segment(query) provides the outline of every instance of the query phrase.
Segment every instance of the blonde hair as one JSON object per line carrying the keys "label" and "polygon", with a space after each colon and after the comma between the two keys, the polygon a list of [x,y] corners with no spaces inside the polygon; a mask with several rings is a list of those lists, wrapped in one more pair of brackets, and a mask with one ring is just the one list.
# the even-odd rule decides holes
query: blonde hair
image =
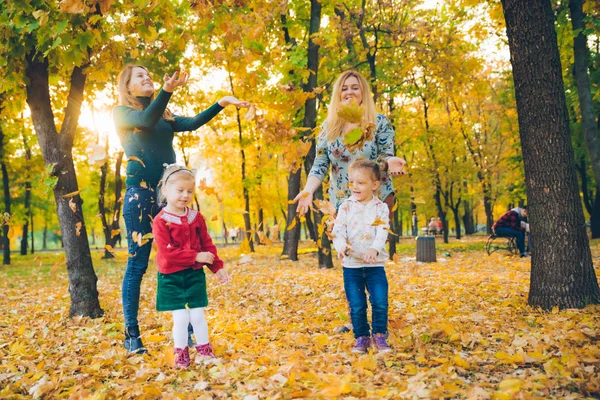
{"label": "blonde hair", "polygon": [[165,203],[166,199],[162,191],[165,186],[166,188],[167,182],[172,183],[183,179],[192,180],[195,184],[196,175],[195,170],[192,170],[180,165],[176,164],[169,164],[165,169],[161,178],[159,182],[158,199],[158,203]]}
{"label": "blonde hair", "polygon": [[346,80],[350,77],[355,77],[358,81],[362,94],[362,106],[364,110],[363,118],[361,124],[363,131],[371,123],[375,124],[377,115],[374,100],[368,82],[358,71],[352,70],[346,70],[339,76],[334,85],[326,121],[325,137],[330,142],[334,141],[341,136],[343,126],[345,121],[341,118],[337,114],[341,101],[341,94],[342,88]]}
{"label": "blonde hair", "polygon": [[367,170],[371,172],[371,177],[374,179],[372,180],[381,182],[384,176],[388,169],[388,162],[381,157],[377,162],[372,160],[364,159],[360,158],[353,161],[348,167],[349,171],[361,169],[362,170]]}
{"label": "blonde hair", "polygon": [[[134,68],[141,68],[149,73],[148,69],[142,65],[128,64],[121,70],[118,79],[119,104],[127,106],[137,110],[142,110],[142,105],[135,95],[130,92],[128,86],[132,76],[132,72]],[[164,120],[173,121],[174,119],[169,109],[165,109],[163,116]],[[150,97],[150,101],[153,101],[155,97],[154,91]]]}

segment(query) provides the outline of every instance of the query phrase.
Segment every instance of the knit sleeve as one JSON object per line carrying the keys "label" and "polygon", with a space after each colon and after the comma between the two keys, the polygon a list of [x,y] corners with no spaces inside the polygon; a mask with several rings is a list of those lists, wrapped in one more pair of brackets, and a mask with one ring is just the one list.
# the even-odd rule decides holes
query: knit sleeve
{"label": "knit sleeve", "polygon": [[137,110],[127,106],[116,106],[113,111],[113,116],[117,130],[137,128],[149,128],[155,126],[162,116],[166,108],[171,95],[171,93],[161,90],[154,100],[148,106],[145,110]]}
{"label": "knit sleeve", "polygon": [[220,106],[217,102],[209,108],[193,117],[174,116],[174,120],[171,124],[174,132],[192,131],[197,129],[204,125],[214,118],[224,107]]}
{"label": "knit sleeve", "polygon": [[218,256],[216,247],[213,243],[208,231],[205,220],[202,216],[199,216],[200,233],[200,242],[203,250],[211,253],[215,256],[212,264],[205,264],[195,263],[198,265],[205,265],[214,273],[222,269],[224,265],[222,260]]}

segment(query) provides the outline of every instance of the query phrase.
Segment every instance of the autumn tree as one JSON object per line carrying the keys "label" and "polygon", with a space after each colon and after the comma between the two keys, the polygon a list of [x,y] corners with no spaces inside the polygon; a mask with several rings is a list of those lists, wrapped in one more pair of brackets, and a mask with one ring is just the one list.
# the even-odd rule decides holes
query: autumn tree
{"label": "autumn tree", "polygon": [[551,2],[547,0],[532,4],[511,0],[502,0],[513,69],[520,133],[531,219],[532,259],[529,304],[548,310],[555,306],[563,308],[579,308],[600,302],[600,292],[592,263],[581,203],[579,199],[563,82]]}

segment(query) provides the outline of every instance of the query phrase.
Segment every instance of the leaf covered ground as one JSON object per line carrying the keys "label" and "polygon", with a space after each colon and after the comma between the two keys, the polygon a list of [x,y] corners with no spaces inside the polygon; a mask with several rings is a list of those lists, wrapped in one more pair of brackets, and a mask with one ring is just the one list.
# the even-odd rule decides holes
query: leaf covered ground
{"label": "leaf covered ground", "polygon": [[[600,398],[600,306],[589,306],[585,309],[545,312],[526,307],[530,261],[499,254],[485,255],[482,238],[438,247],[438,263],[419,264],[414,261],[414,241],[403,240],[397,262],[386,266],[390,285],[390,340],[395,352],[384,356],[376,354],[358,355],[350,353],[353,336],[333,332],[348,320],[340,269],[318,270],[315,253],[302,253],[300,262],[279,261],[280,248],[259,248],[258,254],[242,257],[236,247],[219,249],[233,280],[229,286],[220,286],[214,277],[209,278],[209,328],[218,361],[197,360],[186,372],[172,369],[171,316],[154,310],[156,270],[152,263],[142,286],[140,325],[150,356],[128,356],[122,347],[122,319],[120,291],[126,253],[117,251],[118,260],[100,260],[101,253],[94,254],[101,303],[106,315],[101,319],[68,318],[69,300],[67,276],[61,254],[43,253],[25,257],[13,256],[13,265],[0,268],[0,286],[3,298],[0,314],[0,398],[204,398],[276,399],[281,398],[447,398],[494,399]],[[600,246],[593,242],[594,265],[599,266]]]}

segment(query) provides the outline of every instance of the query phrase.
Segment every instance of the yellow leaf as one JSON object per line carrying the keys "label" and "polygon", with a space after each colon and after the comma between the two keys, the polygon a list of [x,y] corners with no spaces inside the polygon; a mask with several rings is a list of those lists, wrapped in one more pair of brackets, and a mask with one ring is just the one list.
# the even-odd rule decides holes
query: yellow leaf
{"label": "yellow leaf", "polygon": [[287,228],[288,231],[292,229],[296,226],[297,222],[297,219],[295,218],[293,218],[292,222],[290,224]]}
{"label": "yellow leaf", "polygon": [[255,106],[253,105],[251,105],[246,113],[243,118],[244,118],[245,121],[250,121],[254,119],[255,118],[256,110]]}
{"label": "yellow leaf", "polygon": [[509,378],[511,379],[506,379],[500,382],[499,386],[499,390],[502,392],[507,393],[514,393],[518,392],[521,388],[524,382],[519,379],[513,378]]}
{"label": "yellow leaf", "polygon": [[133,161],[139,162],[145,169],[145,165],[143,161],[139,158],[135,156],[130,156],[129,155],[128,160]]}
{"label": "yellow leaf", "polygon": [[142,236],[142,240],[153,239],[153,234],[151,233],[147,233]]}
{"label": "yellow leaf", "polygon": [[12,239],[14,236],[14,229],[10,225],[7,235],[8,239]]}
{"label": "yellow leaf", "polygon": [[148,336],[144,336],[144,341],[151,342],[161,342],[166,340],[166,336],[162,335],[152,335]]}
{"label": "yellow leaf", "polygon": [[144,188],[147,188],[147,183],[143,180],[140,181],[140,186]]}
{"label": "yellow leaf", "polygon": [[352,123],[361,123],[364,113],[364,107],[358,105],[357,101],[351,101],[350,103],[346,104],[340,106],[337,112],[338,116],[347,122]]}
{"label": "yellow leaf", "polygon": [[74,203],[73,198],[70,198],[69,201],[69,206],[73,213],[77,213],[77,206],[75,202]]}
{"label": "yellow leaf", "polygon": [[82,224],[82,222],[78,222],[75,224],[76,228],[76,236],[80,236],[81,232]]}
{"label": "yellow leaf", "polygon": [[391,211],[394,212],[398,209],[399,203],[397,200],[394,204],[394,206],[393,206]]}
{"label": "yellow leaf", "polygon": [[384,230],[385,230],[389,233],[395,236],[397,236],[397,234],[395,234],[392,230],[388,228],[384,228]]}
{"label": "yellow leaf", "polygon": [[65,198],[69,198],[73,197],[81,192],[79,191],[81,190],[78,190],[64,195],[61,197]]}
{"label": "yellow leaf", "polygon": [[17,335],[22,336],[25,332],[26,327],[23,325],[19,328],[18,333],[19,334]]}
{"label": "yellow leaf", "polygon": [[114,248],[112,246],[108,245],[106,245],[105,248],[108,252],[113,253],[115,252]]}
{"label": "yellow leaf", "polygon": [[559,312],[560,311],[558,306],[553,306],[555,307],[552,307],[551,313],[554,314],[558,314]]}
{"label": "yellow leaf", "polygon": [[112,230],[111,231],[111,238],[113,238],[121,233],[121,230],[119,229],[114,229]]}
{"label": "yellow leaf", "polygon": [[387,223],[380,218],[378,217],[376,217],[376,218],[372,224],[372,226],[387,225]]}
{"label": "yellow leaf", "polygon": [[459,354],[455,354],[453,360],[454,364],[465,369],[469,369],[470,368],[470,364],[462,358]]}

